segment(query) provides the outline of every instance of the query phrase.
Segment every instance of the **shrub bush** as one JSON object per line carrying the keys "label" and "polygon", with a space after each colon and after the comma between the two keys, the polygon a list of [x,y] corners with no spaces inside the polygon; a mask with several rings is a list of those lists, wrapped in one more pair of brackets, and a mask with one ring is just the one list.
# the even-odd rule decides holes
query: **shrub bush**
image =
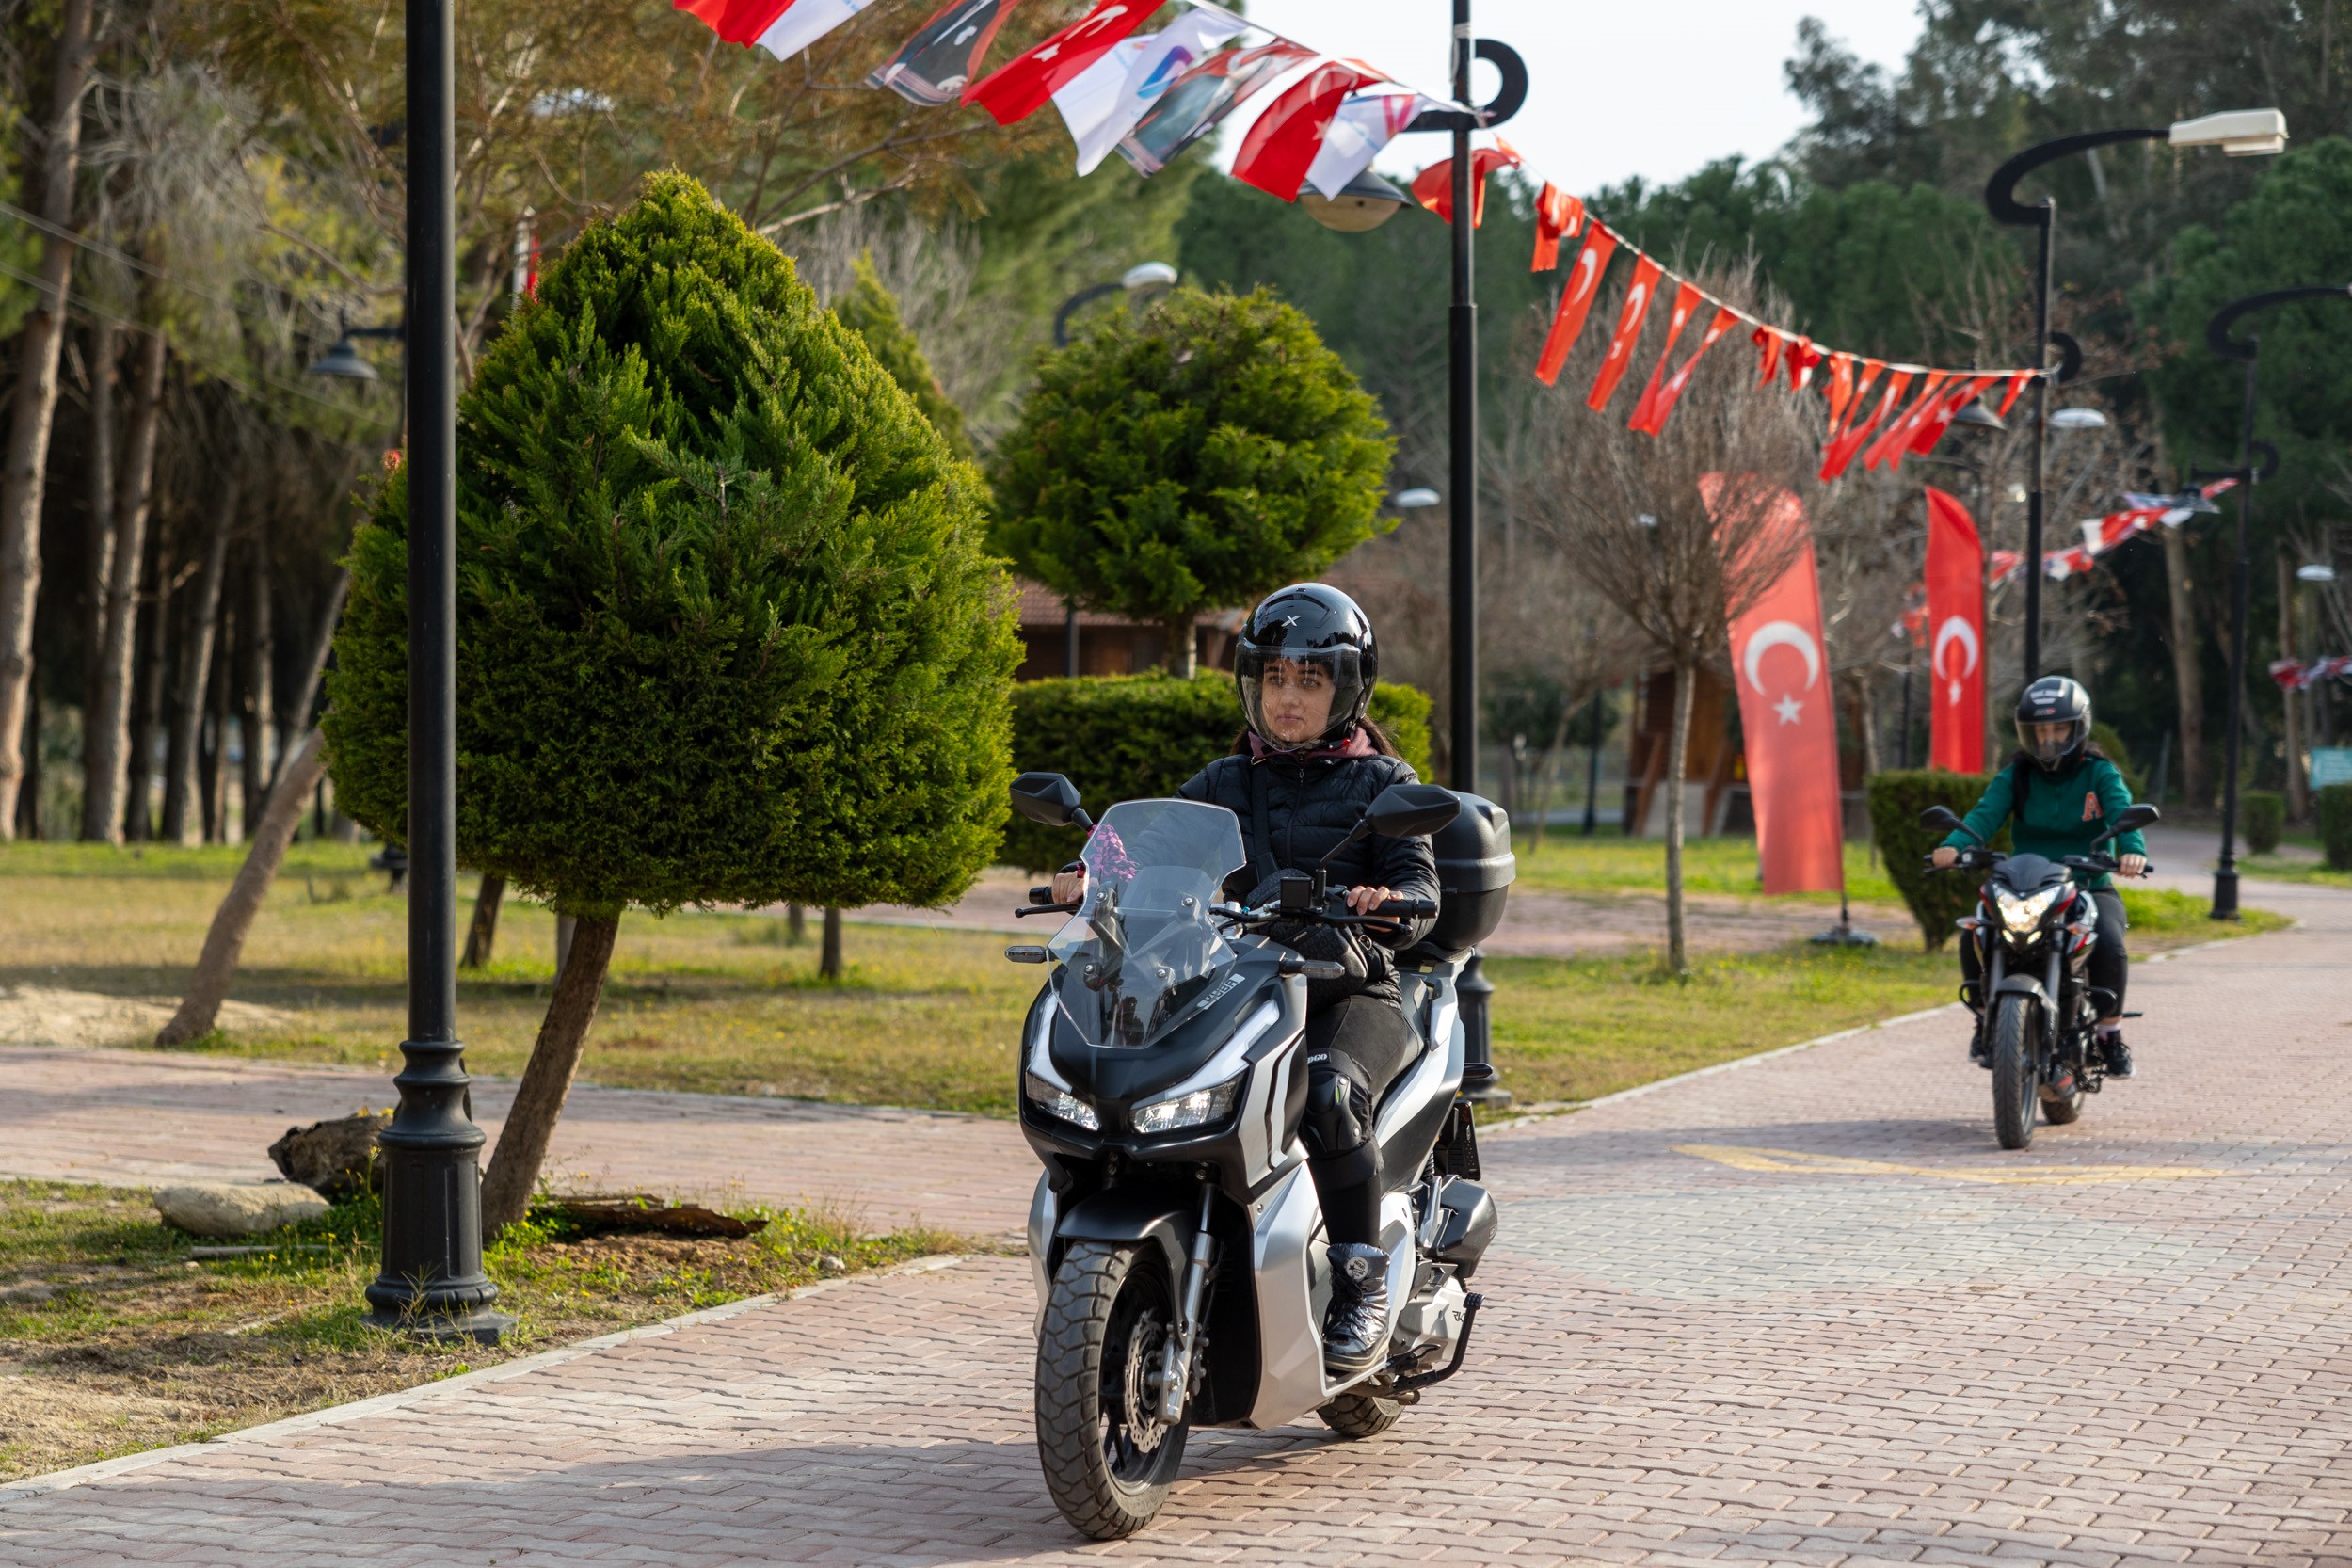
{"label": "shrub bush", "polygon": [[2328,865],[2337,871],[2352,871],[2352,782],[2327,785],[2315,792],[2318,828]]}
{"label": "shrub bush", "polygon": [[[1884,771],[1867,779],[1868,805],[1874,837],[1888,874],[1920,925],[1925,944],[1929,951],[1940,950],[1952,935],[1955,921],[1973,909],[1978,884],[1974,877],[1955,872],[1929,873],[1922,867],[1925,856],[1945,838],[1945,833],[1919,824],[1919,815],[1929,807],[1942,804],[1963,817],[1990,783],[1990,776],[1925,769]],[[2009,838],[2006,827],[1994,840],[1995,847],[2006,848]]]}
{"label": "shrub bush", "polygon": [[2091,740],[2115,765],[2120,773],[2135,803],[2145,798],[2145,776],[2130,751],[2113,727],[2104,722],[2094,723]]}
{"label": "shrub bush", "polygon": [[2284,797],[2280,792],[2263,791],[2244,791],[2240,794],[2241,812],[2248,849],[2251,854],[2264,855],[2276,851],[2280,842],[2284,823]]}
{"label": "shrub bush", "polygon": [[[1231,676],[1206,672],[1190,681],[1160,675],[1043,680],[1015,687],[1013,757],[1018,770],[1061,772],[1078,786],[1092,815],[1121,800],[1169,796],[1216,757],[1229,750],[1244,721]],[[1413,687],[1377,684],[1368,714],[1388,734],[1398,750],[1425,777],[1429,772],[1431,697]],[[1015,818],[1008,829],[1002,858],[1034,872],[1049,870],[1076,857],[1084,838],[1077,829],[1050,829]]]}

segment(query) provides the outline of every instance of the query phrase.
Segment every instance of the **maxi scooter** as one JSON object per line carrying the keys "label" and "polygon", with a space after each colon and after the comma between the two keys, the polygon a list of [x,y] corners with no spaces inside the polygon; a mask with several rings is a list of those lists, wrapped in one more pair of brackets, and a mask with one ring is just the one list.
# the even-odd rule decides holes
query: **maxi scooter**
{"label": "maxi scooter", "polygon": [[[1084,900],[1058,906],[1041,887],[1022,912],[1071,917],[1048,944],[1007,949],[1010,959],[1054,966],[1025,1023],[1019,1081],[1021,1128],[1044,1164],[1027,1227],[1039,1300],[1034,1400],[1039,1460],[1057,1507],[1079,1530],[1102,1540],[1130,1535],[1160,1510],[1194,1426],[1276,1427],[1312,1412],[1347,1437],[1374,1435],[1462,1364],[1481,1298],[1465,1288],[1498,1223],[1479,1176],[1454,987],[1459,964],[1497,920],[1511,870],[1507,817],[1486,802],[1427,785],[1393,785],[1373,801],[1349,837],[1439,835],[1441,905],[1398,900],[1368,915],[1352,915],[1321,874],[1285,873],[1277,899],[1254,908],[1227,901],[1224,881],[1246,863],[1239,818],[1222,806],[1171,799],[1121,802],[1092,823],[1061,775],[1026,773],[1013,786],[1014,808],[1032,822],[1088,828]],[[1398,956],[1404,1007],[1420,1049],[1380,1101],[1374,1128],[1383,1183],[1381,1244],[1391,1253],[1392,1336],[1386,1360],[1360,1376],[1335,1379],[1325,1368],[1320,1328],[1331,1288],[1318,1201],[1299,1132],[1308,1087],[1302,1046],[1309,978],[1337,978],[1340,966],[1307,959],[1259,934],[1277,922],[1378,924],[1382,914],[1437,917],[1432,936]]]}
{"label": "maxi scooter", "polygon": [[[1980,843],[1960,851],[1953,871],[1988,870],[1976,913],[1960,920],[1961,940],[1981,943],[1980,994],[1962,999],[1978,1014],[1992,1049],[1995,1133],[2003,1149],[2024,1149],[2032,1144],[2037,1111],[2054,1126],[2078,1120],[2087,1095],[2099,1092],[2104,1077],[2101,1055],[2092,1044],[2097,1010],[2086,969],[2097,937],[2098,905],[2072,880],[2070,872],[2115,872],[2120,863],[2104,851],[2052,859],[2030,854],[2002,855]],[[2158,808],[2143,803],[2128,806],[2095,843],[2101,846],[2159,820]],[[1924,827],[1970,832],[1946,806],[1931,806],[1918,819]]]}

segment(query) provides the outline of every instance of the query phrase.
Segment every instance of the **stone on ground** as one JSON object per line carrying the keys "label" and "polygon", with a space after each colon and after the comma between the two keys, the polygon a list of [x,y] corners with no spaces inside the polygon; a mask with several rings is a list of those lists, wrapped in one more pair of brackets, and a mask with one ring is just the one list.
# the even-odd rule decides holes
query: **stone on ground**
{"label": "stone on ground", "polygon": [[310,1188],[333,1202],[381,1188],[380,1171],[375,1157],[378,1135],[391,1123],[391,1112],[362,1113],[290,1128],[267,1150],[272,1161],[288,1180]]}
{"label": "stone on ground", "polygon": [[162,1187],[152,1200],[162,1219],[189,1233],[215,1238],[259,1235],[328,1213],[328,1202],[308,1187],[292,1183],[204,1183]]}

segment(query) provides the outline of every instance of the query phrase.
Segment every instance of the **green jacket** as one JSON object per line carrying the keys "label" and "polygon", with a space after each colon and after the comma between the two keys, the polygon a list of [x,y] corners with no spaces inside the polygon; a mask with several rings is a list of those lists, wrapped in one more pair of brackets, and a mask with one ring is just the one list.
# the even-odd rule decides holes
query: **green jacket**
{"label": "green jacket", "polygon": [[[1965,824],[1978,839],[1955,831],[1943,841],[1949,847],[1966,848],[1980,840],[1989,843],[2003,825],[2013,821],[2014,851],[2051,858],[2094,853],[2094,840],[2133,800],[2119,768],[2104,758],[2079,758],[2070,769],[2052,775],[2030,764],[2009,766],[1996,773],[1977,804],[1964,816]],[[2146,854],[2145,839],[2137,830],[2120,835],[2105,850],[2111,855]],[[2112,887],[2109,875],[2076,871],[2071,874],[2095,891]],[[2022,802],[2018,799],[2014,782],[2022,776],[2026,779]]]}

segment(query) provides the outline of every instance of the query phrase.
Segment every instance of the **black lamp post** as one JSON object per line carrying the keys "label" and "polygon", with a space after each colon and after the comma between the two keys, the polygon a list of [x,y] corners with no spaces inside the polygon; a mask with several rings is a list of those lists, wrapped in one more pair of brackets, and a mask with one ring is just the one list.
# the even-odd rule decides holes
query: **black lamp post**
{"label": "black lamp post", "polygon": [[2013,156],[1993,172],[1986,190],[1986,204],[1996,222],[2038,229],[2034,367],[2044,368],[2052,343],[2059,344],[2064,359],[2054,376],[2047,373],[2036,378],[2025,574],[2024,679],[2028,684],[2041,674],[2041,563],[2044,531],[2044,465],[2049,422],[2048,391],[2053,381],[2071,381],[2081,368],[2081,348],[2071,336],[2049,329],[2056,202],[2048,195],[2038,206],[2026,207],[2015,200],[2015,186],[2028,172],[2064,157],[2112,144],[2161,139],[2175,147],[2217,146],[2232,156],[2275,153],[2283,150],[2287,135],[2283,114],[2264,109],[2215,114],[2160,128],[2128,128],[2085,133],[2035,146]]}
{"label": "black lamp post", "polygon": [[[2222,471],[2192,470],[2196,479],[2234,478],[2239,486],[2239,504],[2232,595],[2221,849],[2216,871],[2211,919],[2234,920],[2239,918],[2239,877],[2233,850],[2239,791],[2250,568],[2250,520],[2254,485],[2274,475],[2279,461],[2276,448],[2254,440],[2258,361],[2258,335],[2233,339],[2231,329],[2240,318],[2260,310],[2296,300],[2330,297],[2352,299],[2352,290],[2344,285],[2311,285],[2270,291],[2240,298],[2216,312],[2207,324],[2207,347],[2218,357],[2242,360],[2246,364],[2239,466]],[[2266,460],[2258,470],[2253,459],[2258,449],[2266,454]]]}
{"label": "black lamp post", "polygon": [[469,1084],[456,1027],[455,700],[455,430],[454,0],[406,0],[408,319],[422,328],[407,345],[408,683],[408,1024],[396,1112],[379,1139],[384,1182],[382,1271],[367,1290],[372,1323],[443,1337],[494,1342],[514,1320],[492,1306],[499,1291],[483,1272],[478,1169],[485,1135],[469,1118]]}
{"label": "black lamp post", "polygon": [[[1117,280],[1091,285],[1071,296],[1057,309],[1052,325],[1053,344],[1058,350],[1069,345],[1069,322],[1074,313],[1091,301],[1123,291],[1132,298],[1174,286],[1179,275],[1176,268],[1163,262],[1148,261],[1131,267]],[[1076,679],[1080,673],[1081,642],[1079,612],[1074,600],[1065,600],[1064,640],[1064,676]]]}

